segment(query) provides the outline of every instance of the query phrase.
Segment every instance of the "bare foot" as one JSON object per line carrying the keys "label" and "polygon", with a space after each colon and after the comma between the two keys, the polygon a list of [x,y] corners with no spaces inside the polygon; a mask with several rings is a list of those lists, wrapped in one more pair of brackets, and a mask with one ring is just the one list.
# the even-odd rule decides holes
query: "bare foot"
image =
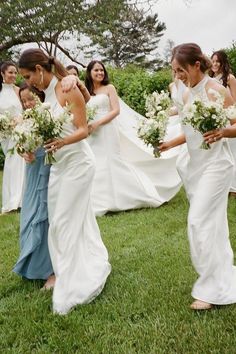
{"label": "bare foot", "polygon": [[53,288],[55,284],[55,279],[56,281],[55,275],[53,275],[49,276],[49,277],[44,285],[40,290],[49,290],[53,289]]}
{"label": "bare foot", "polygon": [[196,310],[207,310],[212,308],[213,306],[212,304],[199,300],[195,300],[190,306],[191,309]]}

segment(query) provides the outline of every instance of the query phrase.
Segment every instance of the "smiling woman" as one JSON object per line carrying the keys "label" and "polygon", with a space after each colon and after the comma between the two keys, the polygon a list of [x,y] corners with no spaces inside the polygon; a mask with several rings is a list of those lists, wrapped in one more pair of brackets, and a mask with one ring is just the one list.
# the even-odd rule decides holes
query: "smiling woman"
{"label": "smiling woman", "polygon": [[[2,213],[6,213],[17,209],[21,206],[25,165],[23,159],[15,151],[13,154],[8,151],[14,147],[14,142],[9,138],[1,141],[1,145],[5,156],[2,191]],[[22,108],[19,96],[19,88],[15,86],[15,83],[17,71],[15,64],[11,62],[6,62],[1,65],[0,84],[0,113],[4,113],[7,111],[15,118],[21,114]]]}
{"label": "smiling woman", "polygon": [[[92,202],[96,215],[101,216],[110,211],[115,212],[146,207],[158,207],[165,201],[159,194],[154,184],[149,175],[145,174],[142,170],[137,168],[131,163],[124,159],[121,152],[121,147],[117,118],[120,112],[119,100],[114,86],[109,83],[108,75],[105,67],[101,61],[91,61],[87,67],[85,84],[91,96],[88,106],[95,110],[94,118],[89,124],[89,131],[90,135],[88,141],[95,155],[97,165],[92,192]],[[143,154],[140,148],[138,153]]]}
{"label": "smiling woman", "polygon": [[[206,133],[205,138],[206,142],[211,143],[211,149],[203,151],[200,147],[203,140],[202,135],[189,124],[183,126],[184,135],[181,140],[186,141],[190,158],[189,161],[177,160],[177,166],[185,187],[190,204],[188,216],[188,234],[193,265],[199,276],[193,287],[192,295],[195,300],[190,307],[194,310],[204,310],[212,308],[213,304],[224,305],[236,302],[236,268],[233,264],[233,256],[228,233],[227,210],[228,194],[233,174],[233,162],[231,153],[227,142],[221,139],[222,136],[228,136],[228,129],[232,135],[236,133],[236,126]],[[184,71],[188,77],[189,85],[189,91],[184,103],[191,105],[198,96],[203,102],[214,101],[214,96],[211,92],[224,93],[224,102],[225,108],[232,103],[232,98],[224,87],[209,77],[206,73],[211,66],[210,61],[203,54],[199,46],[194,43],[185,43],[174,48],[171,64],[178,79]],[[169,141],[169,145],[174,144]]]}
{"label": "smiling woman", "polygon": [[46,150],[55,152],[56,161],[52,166],[50,172],[48,192],[49,234],[48,233],[49,250],[56,279],[53,295],[53,309],[55,313],[66,314],[76,305],[92,301],[102,290],[111,269],[108,259],[107,251],[102,241],[90,200],[90,192],[94,175],[94,156],[85,139],[88,133],[85,109],[85,102],[81,93],[77,87],[67,93],[63,92],[60,80],[67,75],[66,69],[54,57],[49,57],[39,49],[30,49],[22,53],[19,62],[20,72],[29,84],[45,92],[45,101],[51,104],[51,112],[55,117],[63,113],[63,107],[67,105],[71,107],[70,111],[73,115],[73,121],[64,124],[61,138],[46,144]]}

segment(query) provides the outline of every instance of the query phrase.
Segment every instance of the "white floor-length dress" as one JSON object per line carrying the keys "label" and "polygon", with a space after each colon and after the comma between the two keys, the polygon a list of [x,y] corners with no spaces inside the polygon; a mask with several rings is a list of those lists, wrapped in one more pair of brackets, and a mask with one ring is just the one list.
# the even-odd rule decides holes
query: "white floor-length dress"
{"label": "white floor-length dress", "polygon": [[[111,269],[108,259],[108,254],[101,238],[100,233],[92,207],[90,199],[90,195],[95,168],[94,157],[87,141],[83,140],[79,142],[65,146],[55,153],[56,162],[52,166],[50,172],[48,195],[49,227],[49,249],[53,267],[56,277],[56,281],[53,293],[53,309],[55,313],[65,314],[75,305],[91,302],[101,292],[104,286]],[[56,77],[53,78],[45,92],[45,101],[50,102],[52,113],[56,116],[62,113],[63,109],[58,102],[55,92],[55,87],[57,83]],[[63,137],[72,134],[77,128],[71,123],[66,123],[63,128]]]}
{"label": "white floor-length dress", "polygon": [[[24,176],[25,164],[24,160],[17,152],[11,153],[7,152],[14,147],[14,142],[10,139],[6,139],[0,142],[5,156],[5,160],[3,173],[2,192],[2,213],[9,212],[13,210],[17,210],[21,205],[23,189]],[[19,98],[16,93],[14,89],[14,84],[9,84],[3,83],[1,92],[0,93],[0,113],[4,113],[7,111],[12,115],[16,117],[22,112],[22,106]]]}
{"label": "white floor-length dress", "polygon": [[[120,115],[107,124],[100,127],[90,136],[88,140],[96,159],[97,166],[92,193],[92,201],[96,216],[100,216],[110,211],[118,211],[148,207],[158,207],[172,198],[179,190],[181,186],[181,181],[176,168],[176,158],[178,154],[177,148],[174,152],[169,151],[163,153],[161,158],[155,158],[153,155],[153,149],[146,146],[137,136],[137,127],[140,115],[134,111],[120,99]],[[96,112],[94,120],[99,119],[106,115],[110,110],[110,104],[109,97],[103,93],[91,97],[87,105],[95,109]],[[180,123],[174,120],[169,125],[167,134],[169,139],[175,136],[179,135]]]}
{"label": "white floor-length dress", "polygon": [[[181,166],[181,161],[176,161],[181,173],[190,203],[188,218],[188,232],[192,261],[195,269],[199,276],[193,287],[192,294],[193,298],[204,301],[208,303],[222,305],[236,302],[236,268],[233,264],[233,254],[229,239],[227,215],[227,208],[228,194],[231,184],[234,168],[232,155],[228,145],[228,141],[223,139],[211,145],[211,149],[207,150],[200,149],[201,142],[203,141],[202,135],[198,132],[194,131],[190,125],[183,126],[187,141],[188,150],[190,158],[186,166]],[[189,102],[192,102],[196,96],[200,96],[204,101],[208,99],[205,87],[208,81],[211,80],[208,76],[204,76],[203,80],[194,87],[190,89],[190,97]]]}
{"label": "white floor-length dress", "polygon": [[[234,161],[235,166],[234,175],[232,181],[231,187],[230,188],[230,192],[236,193],[236,139],[229,139],[229,145],[232,152],[232,154]],[[213,78],[217,81],[222,84],[223,84],[222,75],[223,74],[220,74]],[[229,87],[227,86],[230,96],[231,94]]]}

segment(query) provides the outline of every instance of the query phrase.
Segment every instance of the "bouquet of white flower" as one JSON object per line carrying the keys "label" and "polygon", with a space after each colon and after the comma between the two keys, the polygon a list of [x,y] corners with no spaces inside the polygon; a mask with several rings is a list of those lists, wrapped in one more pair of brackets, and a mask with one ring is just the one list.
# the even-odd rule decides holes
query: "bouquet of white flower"
{"label": "bouquet of white flower", "polygon": [[87,121],[88,123],[93,120],[95,115],[96,115],[97,109],[97,107],[91,107],[86,105],[86,111]]}
{"label": "bouquet of white flower", "polygon": [[10,113],[6,111],[4,114],[0,114],[0,141],[8,138],[11,137],[12,131],[13,128],[15,124],[14,120],[10,114]]}
{"label": "bouquet of white flower", "polygon": [[166,111],[170,109],[171,105],[171,100],[168,92],[166,92],[162,90],[160,93],[156,92],[156,91],[146,97],[145,107],[146,111],[146,117],[149,118],[153,118],[157,117],[158,113],[162,111]]}
{"label": "bouquet of white flower", "polygon": [[[193,103],[185,105],[183,111],[183,118],[182,123],[186,125],[189,124],[197,131],[203,134],[209,131],[222,128],[226,126],[229,122],[229,111],[223,108],[224,98],[221,94],[211,88],[208,92],[216,97],[215,101],[204,100],[200,98],[196,98]],[[199,147],[206,150],[211,148],[210,144],[209,144],[204,141]]]}
{"label": "bouquet of white flower", "polygon": [[166,132],[166,128],[168,120],[168,113],[164,111],[160,111],[156,117],[154,118],[150,118],[148,119],[144,117],[140,119],[138,127],[138,134],[139,138],[143,140],[145,144],[150,145],[154,147],[153,153],[155,157],[160,157],[160,153],[158,147],[158,146],[163,140]]}
{"label": "bouquet of white flower", "polygon": [[152,145],[154,149],[153,152],[155,157],[160,157],[160,153],[157,146],[162,142],[166,133],[166,129],[168,121],[169,115],[169,111],[171,104],[171,100],[167,92],[161,91],[162,93],[154,92],[150,95],[146,97],[146,101],[145,105],[146,109],[146,117],[141,118],[139,122],[137,133],[139,138],[143,140],[147,145]]}
{"label": "bouquet of white flower", "polygon": [[14,128],[12,132],[12,139],[15,143],[16,144],[12,151],[13,152],[16,148],[16,150],[19,154],[28,153],[32,153],[38,148],[43,145],[43,141],[42,137],[38,135],[37,127],[33,119],[29,118],[23,120],[17,124]]}
{"label": "bouquet of white flower", "polygon": [[[32,108],[25,110],[22,117],[22,122],[17,125],[14,129],[12,135],[13,139],[16,143],[17,151],[21,153],[26,152],[32,152],[41,146],[47,141],[60,137],[62,130],[63,124],[69,122],[72,118],[69,112],[69,107],[65,108],[63,113],[59,116],[55,117],[50,113],[50,104],[46,103],[41,103],[39,99],[36,99],[36,105]],[[47,152],[45,156],[45,164],[50,164],[56,161],[54,157],[52,152]]]}

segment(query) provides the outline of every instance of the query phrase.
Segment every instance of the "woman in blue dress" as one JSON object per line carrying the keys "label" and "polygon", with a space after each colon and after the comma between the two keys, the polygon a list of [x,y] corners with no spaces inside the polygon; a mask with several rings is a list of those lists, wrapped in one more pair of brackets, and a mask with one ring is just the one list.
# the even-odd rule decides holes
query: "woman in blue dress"
{"label": "woman in blue dress", "polygon": [[[47,280],[43,289],[50,289],[54,283],[54,276],[48,248],[48,215],[47,200],[48,184],[50,169],[50,165],[44,165],[45,150],[40,148],[33,154],[23,154],[26,161],[25,186],[23,197],[20,219],[20,255],[18,261],[14,267],[13,271],[25,278],[30,279],[38,279]],[[34,94],[37,94],[43,102],[44,94],[33,89],[24,84],[20,89],[20,98],[24,109],[31,108],[36,104]]]}
{"label": "woman in blue dress", "polygon": [[[48,185],[50,169],[50,165],[44,165],[45,149],[40,147],[34,154],[23,154],[26,162],[25,185],[20,218],[20,255],[18,260],[13,269],[14,272],[25,278],[33,280],[40,279],[47,280],[42,289],[48,290],[54,287],[55,278],[49,253],[48,244],[48,230],[49,226],[48,219],[48,209],[47,205],[48,193]],[[35,95],[39,97],[41,101],[44,101],[44,93],[33,87],[29,87],[26,83],[21,86],[19,92],[20,98],[24,109],[32,108],[36,104]],[[75,80],[74,75],[70,75],[62,79],[62,87],[67,92],[77,85],[86,101],[91,97],[82,82]]]}

